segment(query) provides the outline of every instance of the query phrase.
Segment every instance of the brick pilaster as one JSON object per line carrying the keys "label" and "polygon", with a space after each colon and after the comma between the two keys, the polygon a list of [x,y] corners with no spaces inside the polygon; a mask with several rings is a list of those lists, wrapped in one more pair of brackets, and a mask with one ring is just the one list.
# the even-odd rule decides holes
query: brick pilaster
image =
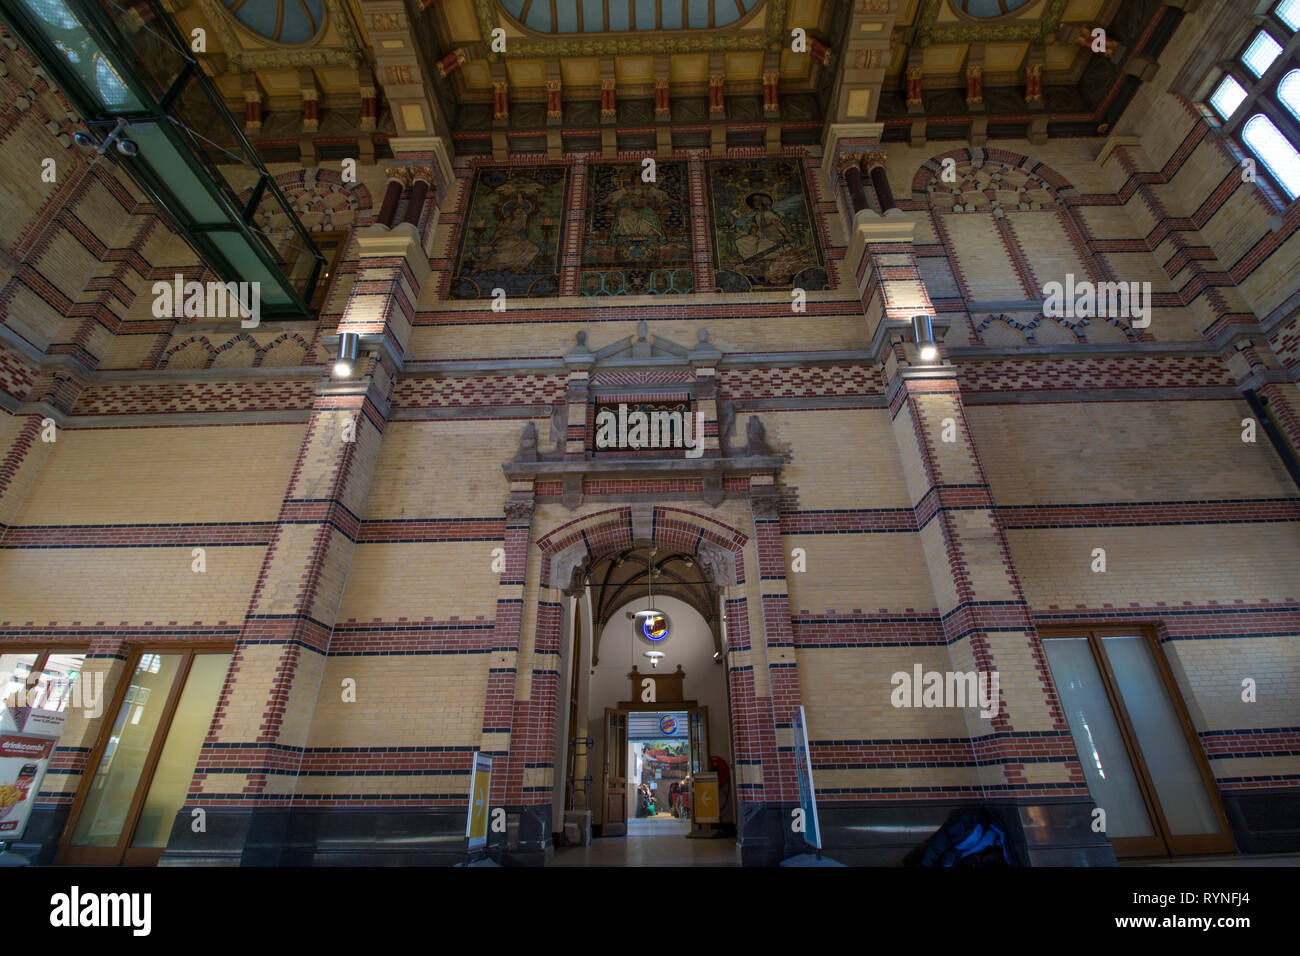
{"label": "brick pilaster", "polygon": [[1063,712],[1056,697],[1046,658],[1019,580],[967,422],[955,371],[951,366],[919,367],[909,363],[912,347],[898,345],[885,364],[891,396],[890,411],[953,670],[958,672],[999,673],[999,710],[992,719],[979,717],[979,707],[966,708],[966,721],[981,785],[987,796],[1087,796],[1088,792]]}

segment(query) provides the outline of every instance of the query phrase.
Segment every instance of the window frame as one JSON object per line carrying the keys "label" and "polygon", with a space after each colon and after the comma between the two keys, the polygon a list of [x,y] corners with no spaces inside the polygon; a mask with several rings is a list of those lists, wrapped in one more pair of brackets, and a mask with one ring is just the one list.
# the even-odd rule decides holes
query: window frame
{"label": "window frame", "polygon": [[[1244,124],[1256,115],[1263,115],[1300,153],[1300,121],[1281,101],[1276,90],[1283,77],[1300,67],[1300,30],[1293,30],[1276,14],[1282,0],[1273,0],[1264,11],[1252,17],[1244,35],[1230,49],[1232,54],[1217,62],[1202,84],[1202,96],[1197,105],[1202,115],[1221,135],[1230,139],[1240,159],[1251,159],[1255,162],[1256,180],[1267,186],[1265,192],[1278,207],[1284,209],[1299,201],[1300,196],[1292,198],[1261,157],[1246,143],[1242,134]],[[1260,31],[1270,35],[1282,50],[1261,77],[1256,78],[1245,65],[1243,56]],[[1208,102],[1226,77],[1231,77],[1247,92],[1245,97],[1230,116],[1224,117]]]}
{"label": "window frame", "polygon": [[55,642],[28,642],[0,644],[0,654],[34,654],[35,659],[24,683],[24,692],[28,697],[44,676],[46,665],[51,654],[81,654],[83,658],[82,670],[77,673],[84,673],[86,664],[91,652],[88,643],[75,641],[67,643]]}
{"label": "window frame", "polygon": [[[1117,625],[1044,627],[1039,629],[1040,640],[1086,638],[1114,716],[1129,752],[1129,757],[1155,833],[1152,837],[1108,838],[1120,858],[1175,857],[1193,855],[1227,854],[1237,852],[1234,835],[1214,772],[1155,628],[1148,624]],[[1181,726],[1221,829],[1219,834],[1180,835],[1172,833],[1164,814],[1155,785],[1103,642],[1103,637],[1139,637],[1145,640],[1154,660],[1168,698]],[[1048,670],[1058,702],[1060,697],[1049,665]]]}
{"label": "window frame", "polygon": [[[55,865],[126,866],[156,866],[166,848],[131,846],[139,823],[140,815],[196,656],[211,653],[234,654],[237,646],[232,642],[158,643],[132,645],[127,661],[100,722],[94,744],[83,767],[76,792],[58,842]],[[181,666],[163,704],[163,716],[150,743],[141,774],[137,781],[117,843],[110,847],[72,844],[71,840],[111,738],[116,718],[122,707],[134,676],[144,656],[150,654],[176,654],[182,657]]]}

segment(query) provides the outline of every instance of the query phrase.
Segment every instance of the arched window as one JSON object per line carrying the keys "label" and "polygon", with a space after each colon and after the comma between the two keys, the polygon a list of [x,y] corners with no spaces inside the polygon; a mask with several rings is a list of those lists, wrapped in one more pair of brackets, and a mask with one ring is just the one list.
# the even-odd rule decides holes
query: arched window
{"label": "arched window", "polygon": [[[1213,122],[1216,116],[1222,133],[1235,139],[1256,162],[1261,183],[1274,186],[1290,201],[1300,196],[1300,105],[1300,0],[1281,0],[1275,3],[1244,38],[1234,55],[1224,62],[1205,102],[1204,114]],[[1280,201],[1277,191],[1269,188],[1265,192]]]}
{"label": "arched window", "polygon": [[1292,200],[1300,195],[1300,153],[1269,119],[1257,113],[1242,126],[1242,137],[1247,147],[1261,160]]}
{"label": "arched window", "polygon": [[1300,69],[1290,71],[1278,84],[1278,100],[1300,121]]}

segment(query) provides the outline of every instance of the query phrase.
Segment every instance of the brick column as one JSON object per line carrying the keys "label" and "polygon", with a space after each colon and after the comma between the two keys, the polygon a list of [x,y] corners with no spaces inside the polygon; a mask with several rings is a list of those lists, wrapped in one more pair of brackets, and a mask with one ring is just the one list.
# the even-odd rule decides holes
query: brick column
{"label": "brick column", "polygon": [[706,175],[704,160],[694,157],[688,161],[688,179],[691,207],[690,217],[692,241],[694,278],[694,293],[715,292],[712,254],[708,228],[708,196],[705,179]]}
{"label": "brick column", "polygon": [[[319,382],[306,434],[270,540],[209,733],[202,747],[188,798],[164,856],[164,862],[275,864],[300,862],[285,855],[301,767],[336,619],[388,416],[396,364],[404,352],[417,298],[430,269],[414,225],[400,224],[390,231],[378,225],[358,232],[359,273],[338,330],[360,335],[362,354],[352,377]],[[187,824],[194,806],[207,810],[207,832],[194,834]]]}
{"label": "brick column", "polygon": [[[964,710],[975,775],[984,803],[1067,803],[1065,807],[1034,811],[1058,826],[1064,814],[1073,833],[1090,834],[1086,819],[1092,804],[1069,730],[1056,696],[1046,659],[995,509],[992,494],[967,423],[955,368],[948,363],[921,363],[909,329],[912,313],[935,314],[916,264],[911,222],[900,218],[858,224],[850,243],[848,265],[856,268],[869,337],[882,363],[894,431],[953,671],[999,674],[999,710],[993,718],[980,718],[978,706]],[[1054,841],[1056,830],[1039,822],[1039,840]],[[1022,812],[1015,805],[1007,810],[1009,821]]]}
{"label": "brick column", "polygon": [[[1153,171],[1137,138],[1112,136],[1107,142],[1097,160],[1102,169],[1113,164],[1125,179],[1115,193],[1131,197],[1124,205],[1137,226],[1144,231],[1144,242],[1178,291],[1173,294],[1181,305],[1192,307],[1201,325],[1201,333],[1212,342],[1221,341],[1235,331],[1249,332],[1257,327],[1257,319],[1243,295],[1201,235],[1190,215],[1196,210],[1170,209],[1165,203],[1176,200],[1176,193],[1155,188],[1170,181],[1162,171]],[[1160,322],[1158,311],[1153,316],[1153,324]],[[1149,329],[1143,337],[1149,337],[1153,334]],[[1210,132],[1205,126],[1202,136]]]}
{"label": "brick column", "polygon": [[991,719],[979,717],[979,707],[967,708],[965,714],[984,802],[1028,803],[1072,797],[1078,832],[1087,833],[1086,818],[1092,804],[1067,724],[1056,697],[1046,658],[1019,580],[967,422],[954,367],[948,365],[926,366],[916,362],[914,345],[896,343],[885,361],[891,416],[953,671],[999,674],[999,712]]}
{"label": "brick column", "polygon": [[[511,490],[505,506],[505,564],[500,578],[493,635],[493,647],[487,685],[480,751],[493,757],[490,799],[493,807],[504,807],[518,822],[516,841],[506,846],[504,834],[489,834],[489,841],[498,853],[503,850],[533,856],[544,851],[551,838],[551,790],[535,781],[524,765],[551,761],[552,754],[540,750],[545,735],[529,732],[537,727],[553,723],[558,686],[550,688],[552,693],[530,693],[543,688],[532,686],[533,670],[521,667],[521,639],[523,632],[527,563],[534,516],[534,478],[522,477],[511,480]],[[558,630],[551,641],[558,645]],[[534,647],[542,639],[534,637]]]}
{"label": "brick column", "polygon": [[[23,404],[18,407],[4,432],[0,436],[6,443],[0,447],[0,542],[15,518],[28,493],[35,483],[46,458],[57,442],[59,425],[71,411],[85,384],[79,375],[67,369],[55,368],[36,372]],[[47,422],[54,422],[53,443],[43,440]]]}
{"label": "brick column", "polygon": [[787,844],[791,843],[789,808],[798,804],[799,794],[794,754],[793,721],[801,702],[786,574],[785,552],[780,529],[780,506],[775,475],[751,475],[751,501],[759,575],[759,588],[765,641],[772,717],[776,738],[772,772],[765,772],[764,796],[769,805],[776,803],[781,807]]}
{"label": "brick column", "polygon": [[564,214],[564,244],[560,252],[559,262],[560,276],[560,296],[581,295],[582,253],[582,243],[586,213],[587,185],[587,165],[584,157],[576,157],[570,169],[570,203]]}
{"label": "brick column", "polygon": [[[1225,357],[1225,361],[1236,382],[1237,388],[1244,394],[1254,391],[1266,414],[1288,445],[1291,454],[1300,459],[1300,387],[1290,379],[1290,375],[1269,344],[1261,339],[1241,339]],[[1265,440],[1260,422],[1256,440]]]}

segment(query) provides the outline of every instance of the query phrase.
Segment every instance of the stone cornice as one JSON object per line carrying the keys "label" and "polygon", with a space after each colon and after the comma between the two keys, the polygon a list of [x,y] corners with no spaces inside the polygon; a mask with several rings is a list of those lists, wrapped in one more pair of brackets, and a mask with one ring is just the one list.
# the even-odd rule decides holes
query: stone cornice
{"label": "stone cornice", "polygon": [[670,474],[674,476],[711,475],[732,472],[775,472],[781,468],[783,460],[776,456],[690,459],[683,457],[656,459],[630,457],[528,462],[506,462],[501,466],[506,477],[534,476],[554,478],[575,475],[599,474],[604,475]]}

